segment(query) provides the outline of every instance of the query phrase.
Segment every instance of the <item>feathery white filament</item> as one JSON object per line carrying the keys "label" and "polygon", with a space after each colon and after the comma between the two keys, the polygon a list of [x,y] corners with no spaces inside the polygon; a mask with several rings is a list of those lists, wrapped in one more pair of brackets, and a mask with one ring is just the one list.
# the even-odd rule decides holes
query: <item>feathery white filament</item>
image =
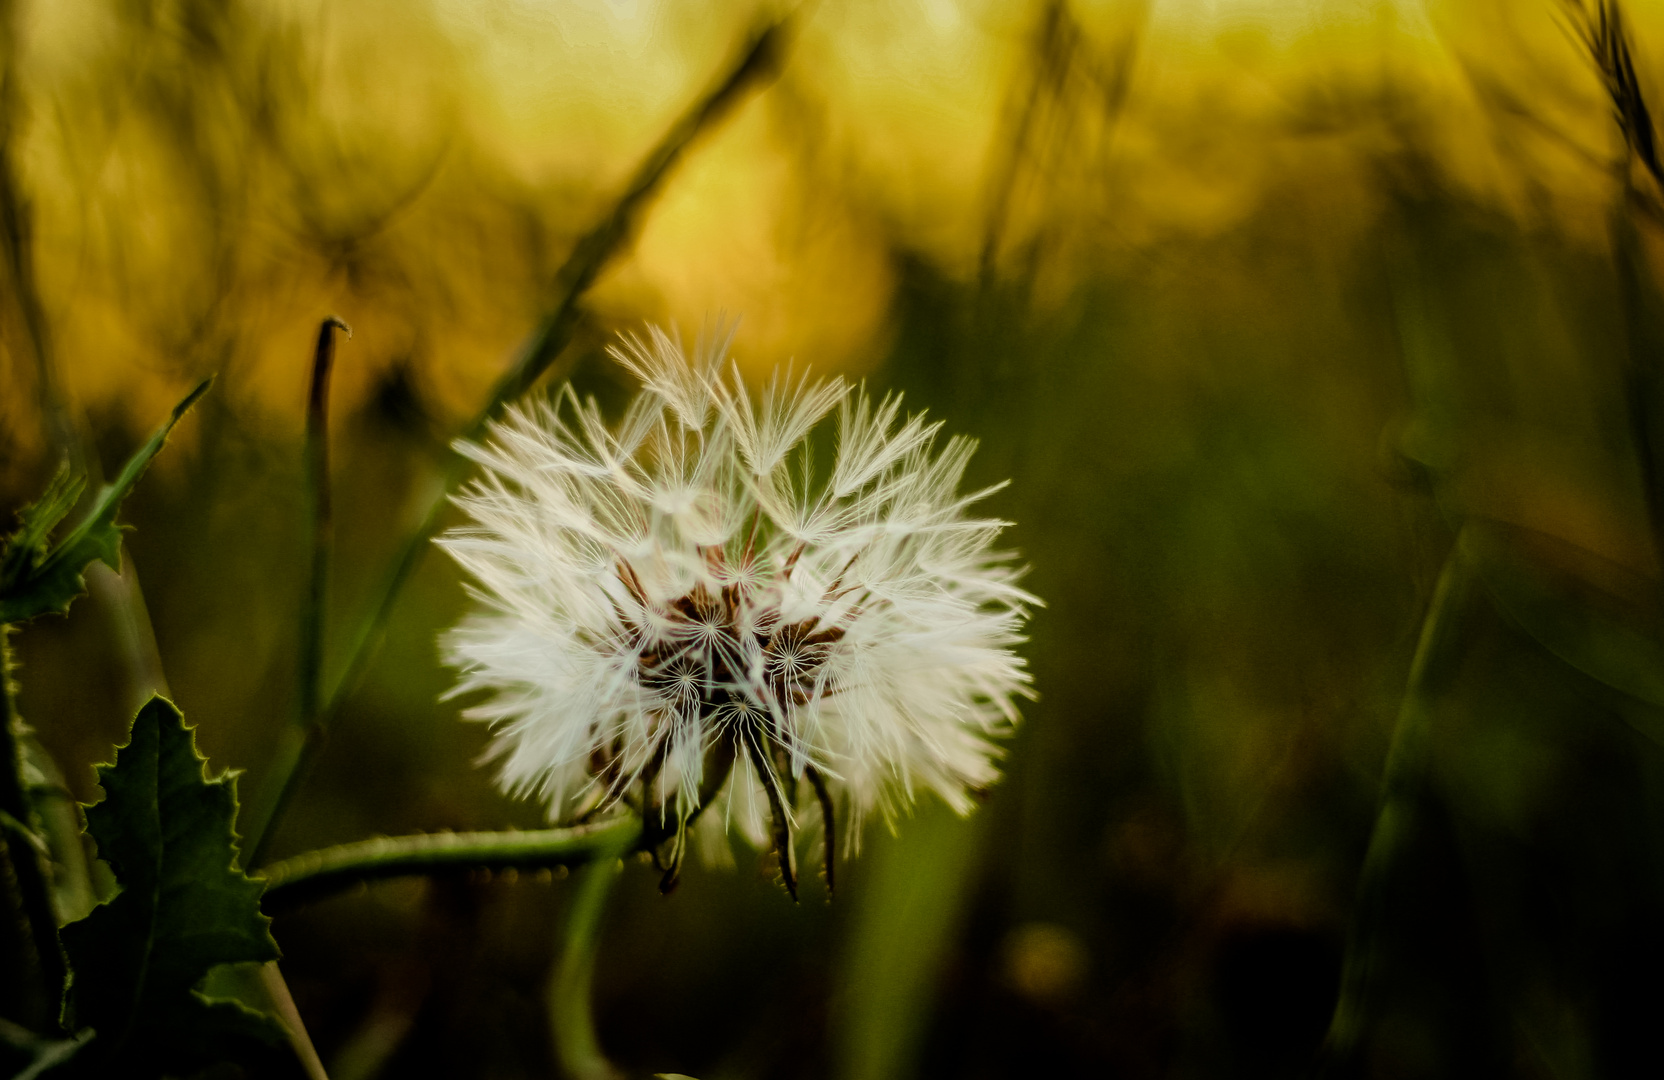
{"label": "feathery white filament", "polygon": [[[874,809],[889,815],[927,787],[961,812],[996,775],[997,738],[1018,719],[1011,700],[1028,692],[1029,676],[1014,651],[1032,597],[1017,586],[1018,572],[992,546],[1005,523],[966,516],[970,505],[987,494],[956,491],[975,443],[956,437],[933,449],[940,424],[901,415],[899,398],[874,403],[842,382],[783,371],[755,395],[726,361],[725,337],[685,355],[678,342],[653,327],[645,339],[629,337],[613,353],[642,383],[642,391],[616,426],[567,388],[552,402],[512,408],[480,444],[461,445],[483,470],[456,500],[473,520],[439,541],[470,575],[481,609],[446,636],[445,653],[461,674],[455,693],[488,692],[465,716],[493,724],[504,787],[545,801],[557,821],[623,796],[673,822],[684,820],[704,801],[726,797],[725,819],[760,840],[768,790],[787,794],[807,771],[856,823]],[[836,447],[829,472],[818,480],[808,446],[812,430],[836,409]]]}

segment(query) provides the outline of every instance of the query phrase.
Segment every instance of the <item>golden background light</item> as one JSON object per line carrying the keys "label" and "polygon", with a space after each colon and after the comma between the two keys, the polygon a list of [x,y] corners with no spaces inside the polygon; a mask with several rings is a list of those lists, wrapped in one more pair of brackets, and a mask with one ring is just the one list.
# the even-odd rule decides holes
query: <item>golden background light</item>
{"label": "golden background light", "polygon": [[[729,4],[165,3],[149,12],[81,1],[24,5],[18,55],[20,164],[36,220],[39,273],[58,358],[73,396],[95,413],[119,402],[148,417],[197,371],[224,370],[229,394],[294,421],[306,341],[319,314],[336,310],[359,328],[338,389],[349,408],[395,363],[409,364],[450,416],[466,414],[538,311],[550,271],[667,123],[722,67],[753,15]],[[910,248],[960,276],[975,275],[990,213],[1002,213],[998,259],[1049,230],[1068,236],[1062,266],[1124,261],[1170,237],[1228,230],[1279,190],[1300,189],[1316,215],[1345,231],[1373,214],[1370,172],[1395,145],[1414,139],[1442,176],[1518,213],[1538,213],[1598,244],[1617,148],[1597,121],[1606,106],[1551,4],[1168,2],[1063,4],[914,2],[811,4],[783,78],[695,149],[591,303],[615,324],[654,318],[692,328],[721,310],[743,317],[739,353],[758,366],[788,355],[824,367],[864,369],[881,349],[898,247]],[[1027,124],[1028,160],[1009,163],[1008,135]],[[13,358],[10,385],[27,383]]]}

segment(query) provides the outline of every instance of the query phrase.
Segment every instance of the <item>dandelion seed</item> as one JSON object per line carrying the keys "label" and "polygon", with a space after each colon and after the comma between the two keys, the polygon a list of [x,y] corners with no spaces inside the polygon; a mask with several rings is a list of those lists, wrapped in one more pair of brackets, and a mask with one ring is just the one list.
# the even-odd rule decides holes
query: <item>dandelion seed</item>
{"label": "dandelion seed", "polygon": [[[1029,675],[1014,649],[1033,597],[1020,588],[1008,556],[992,547],[1005,523],[966,516],[983,493],[957,492],[974,443],[957,438],[934,450],[939,425],[902,417],[895,397],[875,404],[840,381],[783,372],[755,395],[725,360],[729,339],[721,334],[688,355],[657,328],[612,350],[644,387],[616,426],[567,388],[552,402],[515,408],[478,443],[461,447],[484,471],[456,500],[473,520],[439,541],[472,577],[480,609],[445,637],[446,657],[462,673],[453,693],[488,692],[465,716],[492,724],[503,788],[545,801],[553,820],[581,820],[622,801],[637,810],[666,847],[664,888],[674,886],[690,824],[727,825],[777,849],[784,883],[796,895],[791,841],[803,810],[819,813],[830,885],[837,815],[852,846],[867,815],[893,816],[925,788],[961,812],[997,777],[998,739],[1018,720],[1012,699],[1029,693]],[[830,473],[817,480],[809,435],[835,409],[837,433]]]}

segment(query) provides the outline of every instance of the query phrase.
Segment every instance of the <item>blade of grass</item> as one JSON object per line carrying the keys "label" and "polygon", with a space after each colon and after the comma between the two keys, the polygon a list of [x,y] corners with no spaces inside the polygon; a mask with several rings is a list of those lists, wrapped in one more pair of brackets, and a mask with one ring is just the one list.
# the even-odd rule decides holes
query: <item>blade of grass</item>
{"label": "blade of grass", "polygon": [[1366,1026],[1374,1006],[1383,951],[1379,937],[1391,914],[1391,889],[1396,869],[1411,846],[1429,782],[1431,728],[1435,703],[1451,685],[1462,660],[1466,626],[1478,588],[1460,537],[1442,571],[1423,624],[1388,751],[1379,808],[1359,880],[1359,890],[1343,964],[1341,989],[1324,1047],[1325,1074],[1347,1075],[1362,1046]]}
{"label": "blade of grass", "polygon": [[549,1014],[554,1053],[563,1073],[572,1080],[611,1080],[619,1075],[604,1056],[594,1025],[592,984],[602,916],[611,885],[619,873],[619,858],[639,836],[638,822],[634,834],[623,830],[594,853],[594,858],[578,876],[567,919],[562,951],[553,971],[549,987]]}
{"label": "blade of grass", "polygon": [[980,813],[968,821],[934,800],[920,807],[898,836],[875,836],[870,853],[864,853],[864,879],[857,891],[847,945],[837,970],[833,1018],[834,1050],[829,1074],[838,1080],[891,1080],[920,1075],[924,1046],[945,963],[963,923],[987,816]]}

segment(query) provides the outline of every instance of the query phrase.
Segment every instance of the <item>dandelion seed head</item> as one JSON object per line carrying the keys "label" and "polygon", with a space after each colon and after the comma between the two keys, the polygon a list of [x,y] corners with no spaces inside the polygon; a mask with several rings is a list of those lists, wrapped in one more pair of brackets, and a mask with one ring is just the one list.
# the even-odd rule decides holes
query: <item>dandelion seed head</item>
{"label": "dandelion seed head", "polygon": [[[872,401],[863,391],[788,368],[754,391],[727,360],[729,335],[716,335],[688,353],[668,333],[651,328],[622,340],[612,353],[641,383],[641,392],[616,424],[566,388],[550,402],[517,406],[463,451],[481,470],[456,500],[472,521],[438,540],[468,574],[478,609],[444,637],[445,657],[461,673],[453,694],[481,694],[464,715],[494,726],[493,758],[504,790],[544,801],[553,820],[571,820],[621,802],[677,830],[694,816],[765,842],[772,817],[776,837],[825,791],[824,808],[839,807],[852,843],[867,814],[894,815],[926,789],[961,811],[998,775],[999,740],[1018,719],[1013,700],[1029,693],[1030,678],[1016,648],[1033,597],[1019,587],[1020,571],[994,546],[1005,523],[970,516],[987,492],[958,493],[974,442],[957,436],[938,444],[940,423],[902,414],[899,397]],[[837,432],[829,466],[817,473],[809,436],[831,416]]]}

